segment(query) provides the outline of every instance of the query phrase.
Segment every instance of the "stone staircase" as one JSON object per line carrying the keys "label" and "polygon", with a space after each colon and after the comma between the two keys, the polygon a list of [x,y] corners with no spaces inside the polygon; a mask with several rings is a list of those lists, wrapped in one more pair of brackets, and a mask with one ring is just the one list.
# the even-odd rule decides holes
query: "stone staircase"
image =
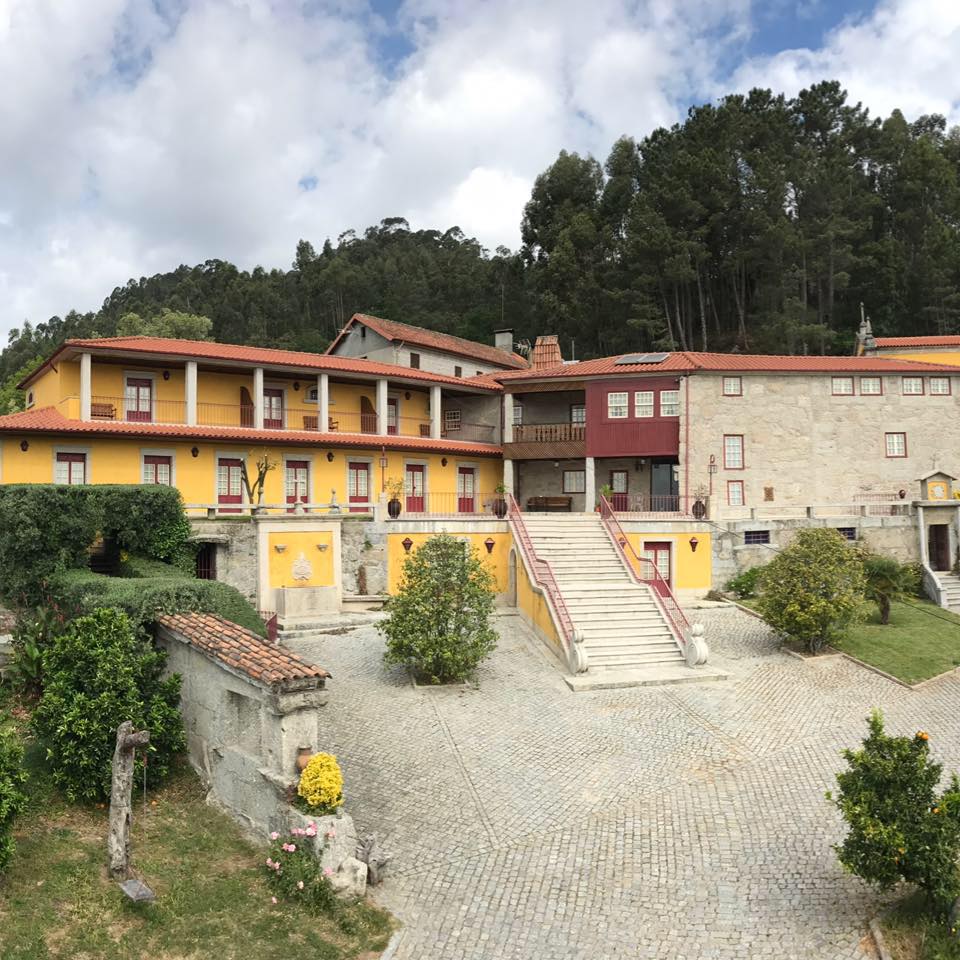
{"label": "stone staircase", "polygon": [[589,673],[635,671],[639,668],[685,667],[684,656],[650,588],[634,582],[597,514],[566,514],[524,514],[523,521],[538,556],[550,564],[574,626],[581,634],[587,651]]}
{"label": "stone staircase", "polygon": [[938,571],[936,575],[942,587],[946,608],[955,613],[960,614],[960,576],[950,573]]}

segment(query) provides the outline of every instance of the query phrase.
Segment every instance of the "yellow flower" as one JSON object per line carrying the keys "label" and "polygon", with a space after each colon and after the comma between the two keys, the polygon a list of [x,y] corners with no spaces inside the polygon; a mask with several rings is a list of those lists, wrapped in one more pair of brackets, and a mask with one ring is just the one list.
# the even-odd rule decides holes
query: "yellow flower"
{"label": "yellow flower", "polygon": [[929,741],[929,735],[926,731],[920,730],[916,734],[916,738],[923,741]]}
{"label": "yellow flower", "polygon": [[305,799],[309,806],[322,808],[331,812],[342,804],[343,778],[335,756],[327,753],[319,753],[312,756],[302,772],[298,787],[298,794]]}

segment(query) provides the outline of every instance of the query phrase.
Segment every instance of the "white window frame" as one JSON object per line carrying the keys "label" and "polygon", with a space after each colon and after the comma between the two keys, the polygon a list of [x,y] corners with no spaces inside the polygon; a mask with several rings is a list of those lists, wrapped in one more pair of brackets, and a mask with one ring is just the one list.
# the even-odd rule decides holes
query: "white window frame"
{"label": "white window frame", "polygon": [[833,396],[855,396],[854,378],[851,376],[835,376],[831,378],[831,392]]}
{"label": "white window frame", "polygon": [[[740,507],[745,506],[745,488],[744,481],[740,480],[727,480],[727,506]],[[733,490],[738,490],[739,502],[730,495]]]}
{"label": "white window frame", "polygon": [[[213,493],[212,502],[215,507],[219,505],[219,487],[218,480],[220,459],[240,460],[245,463],[249,457],[246,452],[215,450],[212,457],[213,473]],[[241,504],[227,505],[232,509],[239,509],[250,506],[246,490],[241,478]]]}
{"label": "white window frame", "polygon": [[[931,376],[929,379],[929,391],[931,396],[949,396],[952,392],[952,386],[949,376]],[[947,388],[943,390],[939,389],[935,389],[935,384],[942,384]]]}
{"label": "white window frame", "polygon": [[307,463],[307,503],[314,503],[313,490],[316,472],[313,453],[305,453],[298,455],[295,452],[283,455],[283,502],[286,502],[288,485],[287,471],[288,471],[288,462]]}
{"label": "white window frame", "polygon": [[[680,392],[677,388],[673,390],[660,390],[660,413],[661,417],[680,415]],[[674,400],[666,400],[663,398],[673,395]]]}
{"label": "white window frame", "polygon": [[512,426],[521,426],[523,423],[523,403],[520,401],[514,400],[512,408]]}
{"label": "white window frame", "polygon": [[[894,431],[885,433],[885,454],[886,458],[897,459],[902,459],[907,457],[907,436],[905,431]],[[902,438],[902,452],[891,452],[891,440],[894,438]],[[899,440],[896,445],[899,447]]]}
{"label": "white window frame", "polygon": [[[922,376],[903,376],[901,383],[901,394],[905,396],[919,396],[924,395],[924,380]],[[907,389],[908,383],[919,385],[919,390]]]}
{"label": "white window frame", "polygon": [[462,424],[462,411],[458,408],[443,410],[443,432],[451,431],[455,432],[460,431]]}
{"label": "white window frame", "polygon": [[[617,391],[615,392],[608,392],[606,396],[607,414],[608,419],[627,419],[629,416],[629,391]],[[621,413],[613,413],[614,409],[624,411]],[[613,398],[623,398],[614,403]]]}
{"label": "white window frame", "polygon": [[652,418],[655,413],[655,391],[634,391],[634,417],[638,419]]}
{"label": "white window frame", "polygon": [[58,454],[84,455],[84,485],[88,485],[92,483],[92,459],[90,447],[72,446],[54,446],[52,453],[52,483],[59,485],[80,485],[78,484],[63,484],[58,481],[57,476]]}
{"label": "white window frame", "polygon": [[[723,440],[723,463],[724,469],[731,470],[741,470],[745,469],[745,439],[743,435],[724,435]],[[735,440],[739,441],[737,449],[738,453],[736,458],[728,456],[728,440]],[[739,463],[732,463],[734,459],[739,460]]]}
{"label": "white window frame", "polygon": [[[859,377],[860,396],[881,396],[883,393],[883,388],[882,377],[878,376],[863,376]],[[864,388],[865,383],[876,383],[877,390],[867,389]]]}
{"label": "white window frame", "polygon": [[726,397],[743,396],[742,381],[742,377],[738,376],[724,376],[722,379],[722,395]]}
{"label": "white window frame", "polygon": [[[586,404],[583,403],[570,404],[570,421],[572,425],[586,425]],[[574,410],[578,410],[583,414],[578,418],[574,418]]]}
{"label": "white window frame", "polygon": [[144,474],[145,456],[167,457],[170,459],[170,486],[176,487],[176,454],[174,450],[169,448],[140,448],[140,471],[141,483],[145,482],[143,479]]}
{"label": "white window frame", "polygon": [[[562,492],[565,494],[586,494],[586,473],[585,469],[564,469],[562,479]],[[580,479],[576,481],[573,488],[568,487],[567,479],[569,474],[574,477],[579,476]]]}

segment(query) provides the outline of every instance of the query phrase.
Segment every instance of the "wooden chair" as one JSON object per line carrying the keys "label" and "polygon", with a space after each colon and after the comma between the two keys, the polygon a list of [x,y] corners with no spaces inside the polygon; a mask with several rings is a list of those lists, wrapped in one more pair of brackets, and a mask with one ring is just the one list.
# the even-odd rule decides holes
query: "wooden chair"
{"label": "wooden chair", "polygon": [[112,420],[116,419],[116,409],[113,404],[106,402],[93,402],[91,406],[90,414],[92,419],[107,419]]}

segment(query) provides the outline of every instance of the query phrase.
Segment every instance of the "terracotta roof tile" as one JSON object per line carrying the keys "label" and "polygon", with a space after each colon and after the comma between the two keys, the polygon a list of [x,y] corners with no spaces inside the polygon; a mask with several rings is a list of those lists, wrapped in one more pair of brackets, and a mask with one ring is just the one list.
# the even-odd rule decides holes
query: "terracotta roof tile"
{"label": "terracotta roof tile", "polygon": [[267,686],[277,688],[293,682],[314,679],[322,682],[331,675],[323,668],[309,663],[282,645],[272,644],[250,631],[215,614],[192,612],[160,615],[157,622],[212,659],[245,674]]}
{"label": "terracotta roof tile", "polygon": [[885,348],[890,347],[925,347],[960,346],[960,335],[942,335],[940,336],[914,336],[892,337],[879,337],[875,340],[877,347]]}
{"label": "terracotta roof tile", "polygon": [[386,339],[392,341],[400,341],[459,355],[508,368],[527,368],[526,360],[514,353],[509,354],[491,345],[474,342],[449,334],[369,315],[354,314],[328,349],[328,354],[333,350],[353,323],[362,323]]}
{"label": "terracotta roof tile", "polygon": [[128,351],[137,353],[215,361],[220,360],[276,367],[338,371],[454,385],[463,385],[463,379],[381,362],[332,355],[202,341],[138,336],[85,339],[69,339],[41,367],[22,382],[21,388],[31,382],[65,349],[81,349],[95,351]]}
{"label": "terracotta roof tile", "polygon": [[397,435],[355,434],[344,432],[321,433],[317,431],[265,430],[238,427],[198,426],[106,420],[85,421],[69,419],[53,407],[43,407],[0,417],[0,433],[37,432],[41,433],[146,437],[192,440],[218,440],[244,443],[349,447],[398,449],[416,451],[430,451],[477,455],[497,456],[503,451],[497,445]]}

